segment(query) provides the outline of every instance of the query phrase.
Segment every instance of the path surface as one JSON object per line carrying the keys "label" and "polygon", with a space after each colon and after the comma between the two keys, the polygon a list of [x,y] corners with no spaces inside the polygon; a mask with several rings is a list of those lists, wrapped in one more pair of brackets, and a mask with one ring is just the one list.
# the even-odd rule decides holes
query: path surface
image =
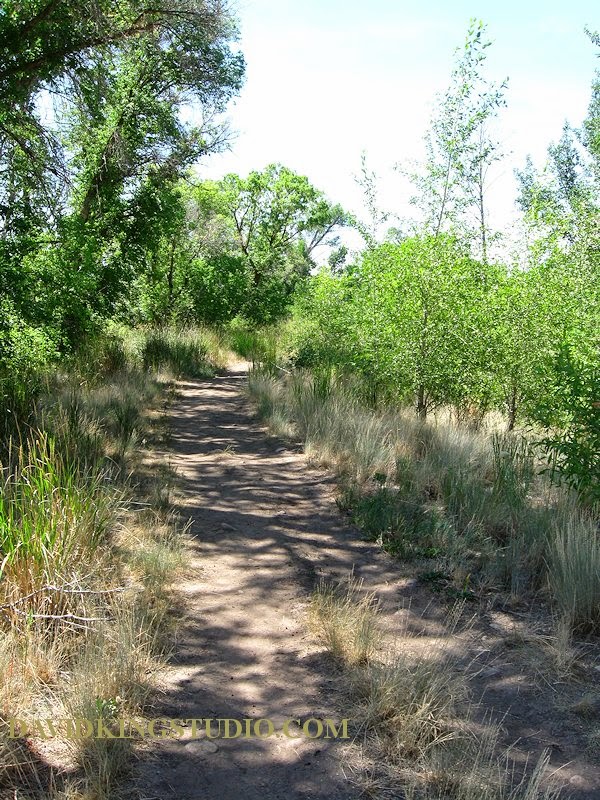
{"label": "path surface", "polygon": [[[308,596],[320,578],[344,577],[352,570],[390,604],[396,604],[398,576],[387,556],[359,537],[335,509],[333,478],[308,466],[304,455],[270,437],[256,420],[242,390],[246,375],[242,365],[209,381],[180,383],[180,398],[171,413],[172,434],[170,463],[179,475],[183,501],[179,510],[192,520],[193,552],[186,582],[182,585],[187,613],[155,716],[174,718],[270,718],[279,730],[284,719],[340,718],[339,712],[328,704],[328,668],[306,629],[304,613]],[[351,800],[360,794],[344,772],[342,746],[338,740],[288,738],[280,733],[267,739],[172,740],[153,743],[142,757],[137,784],[144,800],[240,800],[317,798]]]}

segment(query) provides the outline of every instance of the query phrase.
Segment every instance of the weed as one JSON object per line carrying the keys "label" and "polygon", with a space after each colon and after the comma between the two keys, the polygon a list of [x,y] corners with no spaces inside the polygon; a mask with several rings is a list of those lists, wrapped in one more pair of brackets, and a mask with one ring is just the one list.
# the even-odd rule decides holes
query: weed
{"label": "weed", "polygon": [[584,631],[600,631],[600,536],[593,520],[583,517],[568,519],[565,524],[557,523],[553,526],[548,548],[549,570],[549,582],[558,606],[562,613],[570,618],[573,629]]}
{"label": "weed", "polygon": [[600,539],[593,520],[585,521],[568,491],[553,487],[535,460],[531,444],[521,435],[485,431],[485,426],[459,426],[441,409],[424,424],[406,409],[374,409],[363,406],[353,384],[328,371],[315,375],[299,372],[279,378],[257,369],[250,376],[249,389],[263,415],[281,435],[292,434],[303,440],[311,460],[336,469],[343,485],[338,502],[366,532],[392,554],[407,560],[425,558],[437,561],[433,568],[451,576],[448,591],[456,596],[473,597],[480,586],[508,589],[515,599],[542,592],[555,604],[560,614],[569,614],[574,628],[584,631],[598,629],[600,578]]}
{"label": "weed", "polygon": [[311,600],[310,613],[311,624],[333,657],[344,665],[354,665],[367,663],[375,651],[378,637],[376,623],[378,604],[372,594],[362,593],[362,582],[350,577],[347,581],[332,585],[322,582],[314,592]]}

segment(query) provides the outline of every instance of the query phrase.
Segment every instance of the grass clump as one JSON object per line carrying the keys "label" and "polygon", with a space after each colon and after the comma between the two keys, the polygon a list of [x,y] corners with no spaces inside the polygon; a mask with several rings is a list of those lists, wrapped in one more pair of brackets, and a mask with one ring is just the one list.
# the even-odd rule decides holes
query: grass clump
{"label": "grass clump", "polygon": [[41,583],[53,583],[57,580],[63,580],[68,571],[69,564],[77,563],[88,564],[92,553],[106,537],[114,523],[118,499],[117,494],[108,490],[104,482],[104,476],[99,468],[83,472],[79,470],[77,464],[57,450],[55,440],[44,432],[38,431],[32,433],[22,448],[17,449],[11,465],[3,469],[4,479],[0,489],[0,578],[4,595],[29,592]]}
{"label": "grass clump", "polygon": [[142,359],[145,370],[166,370],[176,378],[187,377],[195,378],[204,377],[211,377],[214,373],[214,368],[209,359],[209,348],[208,343],[202,333],[196,329],[186,329],[159,328],[148,331],[142,351]]}
{"label": "grass clump", "polygon": [[462,624],[465,604],[457,603],[445,619],[433,642],[406,631],[391,643],[379,623],[378,604],[374,596],[363,591],[360,583],[351,577],[347,583],[333,584],[321,583],[312,595],[308,621],[339,669],[345,705],[352,704],[355,744],[361,743],[363,774],[360,780],[364,793],[369,796],[410,798],[416,800],[558,800],[560,792],[550,785],[548,777],[548,753],[544,753],[532,770],[523,769],[516,758],[500,742],[500,726],[489,720],[477,724],[473,719],[468,675],[449,643]]}
{"label": "grass clump", "polygon": [[503,593],[513,602],[531,601],[533,597],[549,599],[560,615],[570,614],[574,630],[597,631],[600,588],[598,557],[600,541],[596,520],[590,512],[586,523],[572,492],[553,485],[535,456],[534,447],[522,434],[499,432],[494,421],[474,427],[458,421],[444,408],[423,422],[410,409],[366,408],[354,384],[325,371],[315,374],[297,372],[278,379],[268,371],[257,369],[250,375],[249,390],[274,432],[301,439],[310,458],[337,471],[341,485],[339,504],[368,534],[392,554],[404,559],[429,560],[425,573],[444,575],[448,594],[476,597],[486,592]]}
{"label": "grass clump", "polygon": [[387,661],[371,663],[366,670],[354,672],[351,677],[354,694],[359,703],[358,721],[362,729],[377,736],[379,744],[387,759],[396,764],[407,758],[423,758],[430,747],[441,745],[445,738],[454,736],[450,721],[464,686],[462,681],[442,664],[429,657],[411,659],[400,653],[394,653]]}
{"label": "grass clump", "polygon": [[333,657],[346,666],[352,666],[367,663],[374,654],[377,646],[378,637],[377,618],[378,604],[373,594],[361,594],[362,582],[352,578],[347,581],[336,585],[321,584],[313,596],[310,611],[310,617],[312,625]]}
{"label": "grass clump", "polygon": [[549,566],[548,578],[552,593],[562,614],[570,620],[572,628],[581,632],[600,632],[600,539],[597,526],[594,521],[583,516],[573,516],[562,524],[554,524],[549,540],[548,554]]}

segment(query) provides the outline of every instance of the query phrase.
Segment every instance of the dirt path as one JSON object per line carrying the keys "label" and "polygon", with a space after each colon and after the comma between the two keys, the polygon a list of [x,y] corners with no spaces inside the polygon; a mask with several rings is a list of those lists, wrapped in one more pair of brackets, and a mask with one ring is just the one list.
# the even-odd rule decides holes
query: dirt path
{"label": "dirt path", "polygon": [[[155,715],[173,718],[270,718],[280,732],[282,721],[291,718],[340,718],[339,712],[327,703],[328,670],[307,631],[303,617],[307,597],[320,578],[344,577],[351,569],[391,605],[396,603],[398,576],[387,556],[361,539],[339,514],[333,501],[333,478],[308,467],[304,456],[268,436],[254,417],[242,390],[246,371],[241,364],[226,375],[208,381],[180,383],[180,398],[172,411],[171,465],[178,473],[184,500],[179,510],[192,520],[195,552],[183,587],[188,611],[165,682],[161,704]],[[144,798],[195,800],[328,798],[350,800],[359,794],[344,773],[340,741],[287,737],[279,732],[268,739],[167,740],[153,743],[142,757],[137,784]]]}

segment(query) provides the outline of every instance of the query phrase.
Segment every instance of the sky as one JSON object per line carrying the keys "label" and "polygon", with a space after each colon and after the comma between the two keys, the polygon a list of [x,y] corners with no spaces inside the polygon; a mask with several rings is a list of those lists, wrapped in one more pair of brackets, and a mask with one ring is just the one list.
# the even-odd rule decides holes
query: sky
{"label": "sky", "polygon": [[506,155],[490,175],[488,202],[493,227],[509,227],[514,214],[515,167],[522,167],[528,154],[542,167],[549,143],[559,140],[565,120],[578,127],[586,115],[594,73],[600,66],[598,51],[584,33],[584,28],[600,29],[600,9],[593,0],[506,0],[502,2],[376,0],[239,0],[233,6],[240,24],[240,48],[246,60],[246,82],[238,98],[229,105],[228,116],[233,135],[230,152],[210,156],[198,167],[200,177],[217,178],[231,171],[243,175],[277,161],[306,176],[333,201],[360,214],[362,193],[354,178],[360,171],[361,152],[366,151],[367,165],[379,175],[380,206],[401,216],[409,213],[409,188],[393,165],[407,166],[424,155],[423,138],[435,107],[436,93],[443,93],[449,83],[455,49],[463,44],[470,18],[483,19],[493,45],[486,50],[485,76],[500,83],[508,77],[507,107],[500,110],[494,129]]}

